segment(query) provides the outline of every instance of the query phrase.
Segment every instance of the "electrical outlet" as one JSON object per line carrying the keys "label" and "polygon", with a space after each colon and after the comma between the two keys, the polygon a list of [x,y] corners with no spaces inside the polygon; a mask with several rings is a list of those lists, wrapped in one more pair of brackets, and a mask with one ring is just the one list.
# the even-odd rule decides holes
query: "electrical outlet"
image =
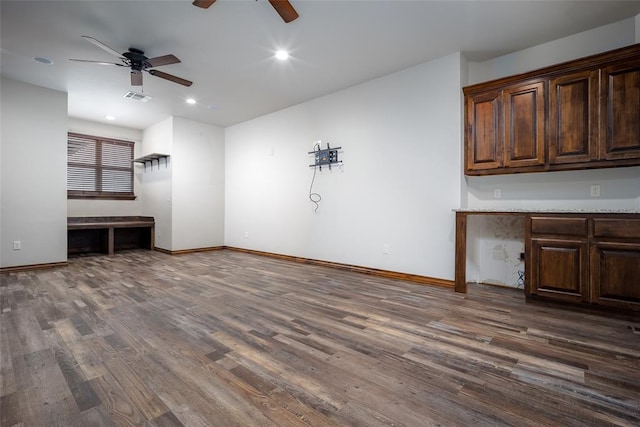
{"label": "electrical outlet", "polygon": [[599,184],[595,184],[590,186],[590,193],[591,197],[600,197],[600,186]]}
{"label": "electrical outlet", "polygon": [[249,232],[247,231],[245,231],[244,236],[246,238],[250,237],[249,236]]}
{"label": "electrical outlet", "polygon": [[21,242],[20,240],[17,240],[13,241],[13,250],[21,250]]}
{"label": "electrical outlet", "polygon": [[501,197],[501,189],[494,189],[494,196],[492,196],[496,199],[500,199]]}

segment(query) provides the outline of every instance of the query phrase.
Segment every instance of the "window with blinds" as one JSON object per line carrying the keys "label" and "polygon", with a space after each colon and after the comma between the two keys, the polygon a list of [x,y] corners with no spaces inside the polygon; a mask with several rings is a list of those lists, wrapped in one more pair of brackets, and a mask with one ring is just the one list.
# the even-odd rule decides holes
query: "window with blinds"
{"label": "window with blinds", "polygon": [[87,198],[120,199],[131,200],[136,198],[133,192],[133,160],[134,142],[124,141],[72,133],[68,133],[68,157],[67,188],[68,198]]}

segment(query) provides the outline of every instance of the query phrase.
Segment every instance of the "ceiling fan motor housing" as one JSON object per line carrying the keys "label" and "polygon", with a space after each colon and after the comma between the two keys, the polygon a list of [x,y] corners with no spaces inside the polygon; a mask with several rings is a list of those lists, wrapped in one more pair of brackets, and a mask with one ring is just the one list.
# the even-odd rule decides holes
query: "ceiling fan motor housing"
{"label": "ceiling fan motor housing", "polygon": [[128,52],[123,53],[123,56],[129,60],[132,71],[141,71],[151,67],[151,65],[145,61],[149,58],[145,56],[143,51],[134,48],[130,48]]}

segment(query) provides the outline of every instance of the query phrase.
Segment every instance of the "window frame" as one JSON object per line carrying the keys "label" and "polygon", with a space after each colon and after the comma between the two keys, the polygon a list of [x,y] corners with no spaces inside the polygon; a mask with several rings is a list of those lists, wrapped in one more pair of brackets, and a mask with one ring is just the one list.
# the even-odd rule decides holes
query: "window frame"
{"label": "window frame", "polygon": [[[134,158],[135,142],[131,141],[108,138],[74,132],[68,132],[68,141],[67,146],[69,150],[69,141],[73,138],[77,138],[89,141],[93,143],[95,147],[95,162],[91,164],[74,162],[69,161],[69,151],[67,152],[67,199],[90,199],[113,200],[135,200],[136,196],[134,192]],[[69,190],[69,167],[83,168],[95,170],[95,191],[89,190]],[[112,166],[102,164],[102,148],[103,144],[119,146],[124,146],[130,149],[130,161],[130,167]],[[130,185],[131,191],[102,191],[102,171],[111,171],[130,172]]]}

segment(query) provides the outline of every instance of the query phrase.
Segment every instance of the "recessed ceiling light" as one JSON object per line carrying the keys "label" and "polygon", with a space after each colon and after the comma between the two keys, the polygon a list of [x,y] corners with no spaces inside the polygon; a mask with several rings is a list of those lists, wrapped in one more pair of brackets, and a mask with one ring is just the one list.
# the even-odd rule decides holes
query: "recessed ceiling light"
{"label": "recessed ceiling light", "polygon": [[33,59],[38,62],[43,64],[50,65],[54,62],[49,59],[44,57],[34,57]]}
{"label": "recessed ceiling light", "polygon": [[280,60],[285,60],[289,58],[289,54],[288,52],[283,50],[280,50],[276,52],[275,57]]}
{"label": "recessed ceiling light", "polygon": [[112,115],[106,115],[105,118],[107,120],[112,121],[116,119],[116,117]]}
{"label": "recessed ceiling light", "polygon": [[189,104],[196,104],[197,102],[196,100],[192,98],[188,98],[187,100],[186,98],[186,103]]}

